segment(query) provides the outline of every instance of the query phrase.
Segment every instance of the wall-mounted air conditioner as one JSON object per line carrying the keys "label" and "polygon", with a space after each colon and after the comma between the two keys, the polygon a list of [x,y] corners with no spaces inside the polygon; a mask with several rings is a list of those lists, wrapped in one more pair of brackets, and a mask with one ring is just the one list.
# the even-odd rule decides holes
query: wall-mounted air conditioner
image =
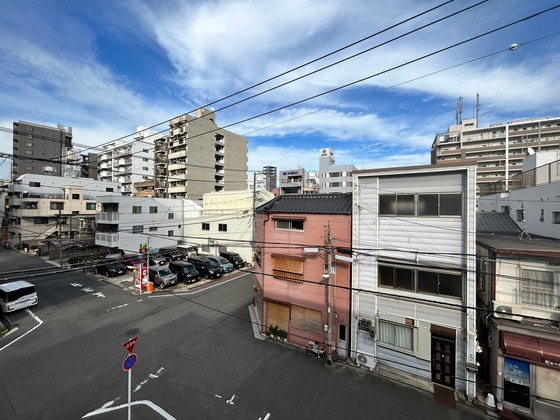
{"label": "wall-mounted air conditioner", "polygon": [[356,362],[358,367],[363,366],[368,367],[371,372],[375,367],[376,365],[376,360],[373,356],[361,353],[357,353],[357,355]]}
{"label": "wall-mounted air conditioner", "polygon": [[501,305],[494,308],[494,316],[497,318],[501,318],[513,320],[518,321],[522,321],[523,317],[518,314],[520,313],[516,311],[514,307],[505,305]]}

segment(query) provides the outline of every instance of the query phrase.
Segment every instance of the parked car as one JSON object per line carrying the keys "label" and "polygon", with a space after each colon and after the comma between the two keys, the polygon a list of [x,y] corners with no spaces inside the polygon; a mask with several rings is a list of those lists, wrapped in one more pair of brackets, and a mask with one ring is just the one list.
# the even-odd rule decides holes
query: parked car
{"label": "parked car", "polygon": [[240,268],[244,266],[245,262],[238,253],[225,251],[221,251],[219,255],[223,257],[233,264],[235,268]]}
{"label": "parked car", "polygon": [[182,258],[182,254],[175,248],[163,248],[159,250],[159,254],[163,256],[168,262],[181,260]]}
{"label": "parked car", "polygon": [[234,268],[233,264],[223,257],[219,256],[207,256],[208,259],[215,262],[217,265],[221,267],[224,273],[224,274],[232,272]]}
{"label": "parked car", "polygon": [[123,255],[120,259],[120,262],[125,265],[128,269],[133,270],[136,265],[140,264],[145,265],[147,264],[147,260],[141,255],[137,254],[125,254],[127,255]]}
{"label": "parked car", "polygon": [[154,253],[149,255],[150,265],[149,263],[150,266],[155,265],[165,265],[167,261],[165,257],[162,255],[158,253]]}
{"label": "parked car", "polygon": [[217,265],[214,261],[210,260],[205,257],[201,256],[194,256],[188,258],[188,262],[192,263],[196,268],[199,272],[201,277],[208,278],[218,278],[223,275],[223,271],[221,267]]}
{"label": "parked car", "polygon": [[103,274],[109,277],[123,275],[127,273],[127,267],[123,264],[116,260],[101,260],[96,263],[95,269],[96,274]]}
{"label": "parked car", "polygon": [[149,267],[149,279],[153,284],[161,289],[177,284],[177,275],[173,273],[166,267],[157,266]]}
{"label": "parked car", "polygon": [[188,262],[182,261],[171,261],[168,267],[171,272],[177,275],[178,280],[188,284],[198,281],[200,276],[199,272],[193,264]]}

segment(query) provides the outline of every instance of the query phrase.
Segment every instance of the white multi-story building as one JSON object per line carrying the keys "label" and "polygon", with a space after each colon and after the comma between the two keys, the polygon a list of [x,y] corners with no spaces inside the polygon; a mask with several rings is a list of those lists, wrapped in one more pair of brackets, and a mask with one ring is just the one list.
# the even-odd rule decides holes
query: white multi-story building
{"label": "white multi-story building", "polygon": [[558,200],[560,192],[560,149],[554,151],[538,152],[527,157],[523,162],[523,172],[513,177],[509,191],[479,197],[479,212],[497,212],[509,214],[522,230],[531,235],[560,239],[560,209],[558,205]]}
{"label": "white multi-story building", "polygon": [[352,174],[357,168],[353,165],[336,165],[333,150],[329,148],[324,148],[320,150],[319,167],[319,183],[320,193],[352,192]]}
{"label": "white multi-story building", "polygon": [[134,183],[143,182],[154,179],[154,140],[160,138],[161,136],[144,126],[137,127],[137,136],[133,141],[126,143],[122,141],[116,141],[103,146],[104,151],[97,156],[98,168],[98,179],[105,181],[119,182],[123,185],[123,195],[131,195],[134,191]]}
{"label": "white multi-story building", "polygon": [[472,166],[446,167],[428,165],[388,169],[355,171],[353,176],[354,188],[352,246],[354,256],[352,286],[353,293],[352,310],[356,322],[352,327],[352,354],[358,364],[389,373],[408,383],[430,391],[458,392],[473,400],[476,394],[476,322],[475,299],[476,167]]}
{"label": "white multi-story building", "polygon": [[148,244],[149,250],[155,250],[166,247],[172,247],[183,241],[184,217],[184,199],[166,199],[149,197],[109,196],[98,197],[99,211],[96,215],[97,228],[95,238],[96,245],[103,246],[128,253],[135,253],[140,252],[140,244]]}
{"label": "white multi-story building", "polygon": [[85,239],[92,236],[94,231],[94,220],[96,212],[96,200],[98,196],[114,195],[121,196],[121,185],[116,182],[107,182],[84,178],[69,178],[30,174],[24,174],[12,183],[9,189],[9,208],[11,223],[8,229],[8,240],[14,244],[24,247],[35,246],[46,239],[54,238]]}

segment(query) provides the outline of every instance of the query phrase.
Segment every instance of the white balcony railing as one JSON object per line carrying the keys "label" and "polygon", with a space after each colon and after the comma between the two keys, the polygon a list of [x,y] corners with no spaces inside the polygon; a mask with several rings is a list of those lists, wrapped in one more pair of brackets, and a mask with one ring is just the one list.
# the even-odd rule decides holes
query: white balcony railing
{"label": "white balcony railing", "polygon": [[119,234],[117,233],[107,233],[97,232],[95,235],[95,241],[96,245],[104,246],[109,247],[116,247],[118,246]]}
{"label": "white balcony railing", "polygon": [[117,212],[101,212],[96,214],[96,220],[97,222],[101,222],[118,221],[119,219],[119,213]]}
{"label": "white balcony railing", "polygon": [[517,289],[517,298],[518,304],[520,304],[537,308],[551,309],[552,310],[560,308],[560,296],[556,295],[553,289],[549,288],[523,286],[519,289]]}

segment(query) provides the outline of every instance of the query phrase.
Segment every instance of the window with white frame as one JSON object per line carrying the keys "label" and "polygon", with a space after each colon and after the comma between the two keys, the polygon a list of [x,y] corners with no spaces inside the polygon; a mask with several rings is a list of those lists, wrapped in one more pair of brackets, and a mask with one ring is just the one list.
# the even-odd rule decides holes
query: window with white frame
{"label": "window with white frame", "polygon": [[399,324],[382,320],[379,320],[378,338],[379,344],[390,346],[402,350],[413,351],[413,327],[411,326]]}
{"label": "window with white frame", "polygon": [[520,280],[520,294],[519,299],[521,304],[535,307],[553,309],[560,307],[560,272],[533,270],[528,270],[522,269],[522,276]]}
{"label": "window with white frame", "polygon": [[150,213],[158,213],[158,207],[156,206],[150,206]]}
{"label": "window with white frame", "polygon": [[202,227],[200,228],[204,231],[209,231],[210,229],[210,224],[205,222],[202,222]]}
{"label": "window with white frame", "polygon": [[560,212],[552,212],[552,223],[555,224],[560,224]]}
{"label": "window with white frame", "polygon": [[276,225],[276,229],[279,230],[288,230],[303,231],[304,229],[304,220],[298,219],[300,220],[295,220],[277,219],[276,221],[275,219]]}
{"label": "window with white frame", "polygon": [[218,224],[218,231],[221,232],[227,232],[227,224]]}
{"label": "window with white frame", "polygon": [[132,233],[143,233],[144,229],[144,226],[140,225],[135,225],[137,226],[132,226]]}

